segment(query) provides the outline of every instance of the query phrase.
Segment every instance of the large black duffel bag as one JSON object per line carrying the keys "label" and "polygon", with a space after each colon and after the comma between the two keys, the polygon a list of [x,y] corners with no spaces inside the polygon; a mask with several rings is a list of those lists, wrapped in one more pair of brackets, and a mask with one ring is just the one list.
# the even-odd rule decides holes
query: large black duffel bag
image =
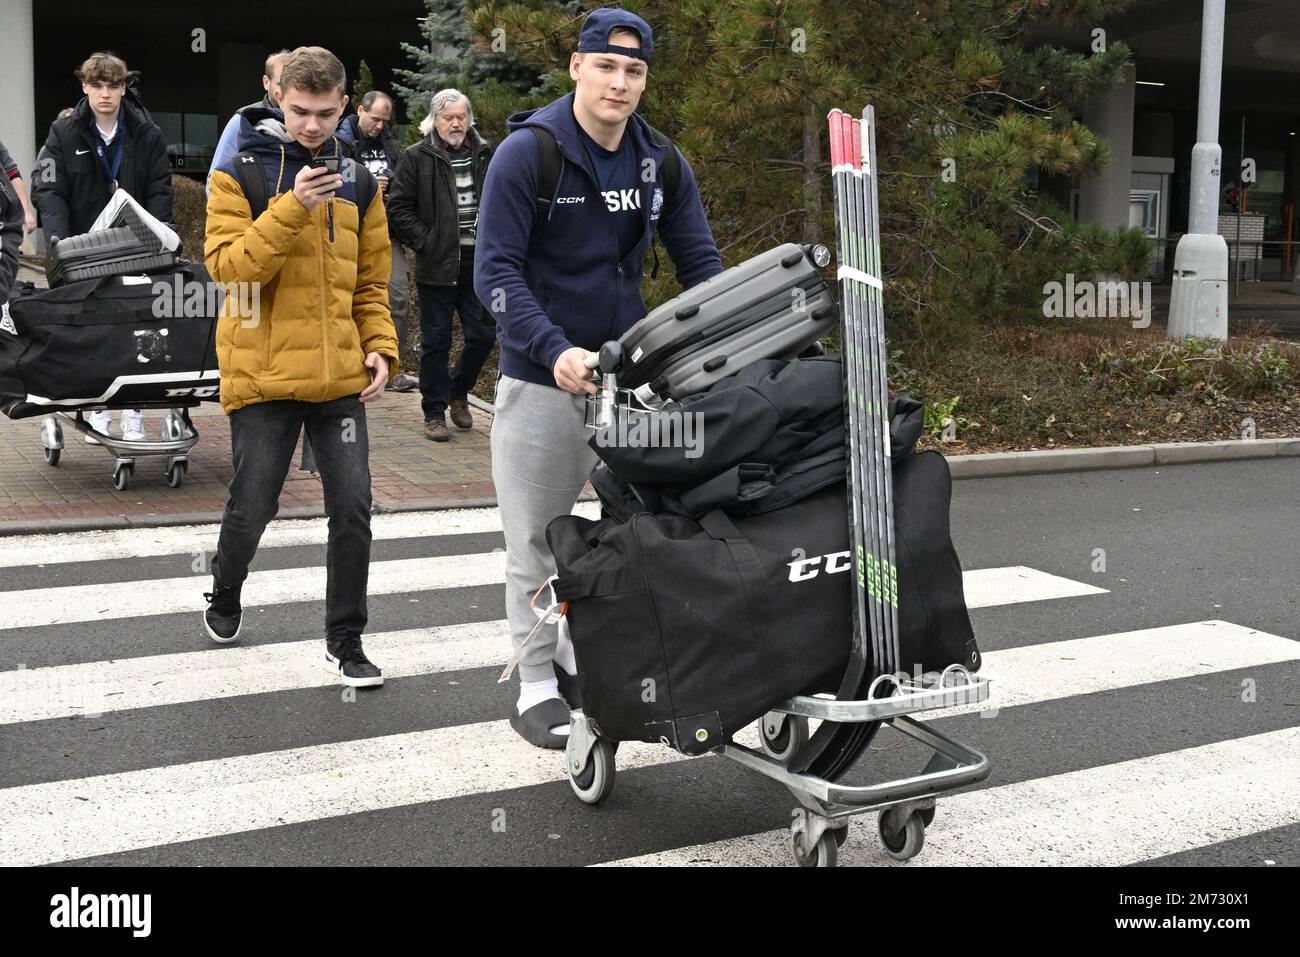
{"label": "large black duffel bag", "polygon": [[207,272],[200,265],[186,265],[168,274],[143,277],[100,277],[45,290],[23,283],[9,303],[0,331],[0,408],[12,418],[46,414],[53,409],[96,407],[128,408],[153,403],[191,404],[195,399],[218,399],[219,381],[215,348],[218,297],[212,292]]}
{"label": "large black duffel bag", "polygon": [[[626,521],[563,516],[551,522],[546,534],[557,564],[556,598],[569,603],[567,614],[585,712],[602,735],[614,740],[665,741],[688,755],[709,751],[791,695],[835,692],[845,672],[852,639],[849,537],[845,488],[840,483],[776,511],[731,518],[716,510],[696,521],[684,516],[641,512]],[[928,673],[958,663],[975,672],[981,664],[963,594],[961,571],[948,528],[951,480],[946,461],[935,451],[905,456],[894,465],[901,660]]]}

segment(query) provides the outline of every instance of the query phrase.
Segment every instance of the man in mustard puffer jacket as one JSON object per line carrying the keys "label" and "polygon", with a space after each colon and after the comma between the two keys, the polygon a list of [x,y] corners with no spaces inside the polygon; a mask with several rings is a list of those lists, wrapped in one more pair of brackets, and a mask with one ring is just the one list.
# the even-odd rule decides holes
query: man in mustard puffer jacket
{"label": "man in mustard puffer jacket", "polygon": [[[398,345],[386,297],[392,258],[385,211],[377,189],[366,189],[369,173],[342,158],[334,132],[346,104],[344,67],[332,53],[320,47],[300,47],[289,55],[274,93],[282,109],[253,109],[243,112],[238,154],[211,174],[204,256],[213,280],[226,285],[227,299],[216,333],[222,404],[230,419],[234,473],[222,522],[204,624],[211,639],[224,643],[237,639],[242,621],[241,587],[266,525],[274,515],[299,434],[305,429],[320,468],[329,523],[326,602],[326,667],[351,686],[382,685],[382,673],[364,654],[360,638],[367,621],[366,595],[371,538],[368,439],[364,402],[381,399],[388,376],[397,372]],[[259,174],[266,182],[264,211],[253,218],[250,199],[240,184]],[[310,163],[333,159],[339,172]],[[369,197],[364,214],[357,204]]]}

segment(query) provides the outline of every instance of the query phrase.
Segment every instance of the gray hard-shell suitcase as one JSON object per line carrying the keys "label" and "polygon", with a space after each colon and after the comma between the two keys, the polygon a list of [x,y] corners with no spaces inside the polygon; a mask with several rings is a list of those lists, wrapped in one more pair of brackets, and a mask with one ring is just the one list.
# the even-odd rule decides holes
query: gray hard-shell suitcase
{"label": "gray hard-shell suitcase", "polygon": [[620,337],[624,358],[618,385],[644,394],[645,389],[663,399],[679,399],[700,391],[754,361],[771,358],[792,358],[834,329],[839,313],[818,268],[830,261],[827,247],[787,243],[740,263],[656,308]]}
{"label": "gray hard-shell suitcase", "polygon": [[177,261],[176,253],[148,247],[128,227],[116,227],[61,239],[46,255],[46,278],[51,287],[96,278],[162,271],[175,268]]}

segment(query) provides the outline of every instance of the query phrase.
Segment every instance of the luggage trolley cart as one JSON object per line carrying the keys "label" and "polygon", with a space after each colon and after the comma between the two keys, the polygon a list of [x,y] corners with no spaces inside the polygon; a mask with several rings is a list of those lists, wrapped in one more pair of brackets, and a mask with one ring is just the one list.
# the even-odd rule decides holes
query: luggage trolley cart
{"label": "luggage trolley cart", "polygon": [[113,459],[113,484],[117,490],[124,491],[130,486],[137,458],[164,458],[166,481],[171,488],[182,486],[188,468],[189,452],[198,441],[199,434],[189,414],[189,409],[198,404],[198,399],[178,402],[173,398],[165,403],[134,400],[120,408],[143,409],[167,409],[162,424],[162,439],[158,441],[129,441],[97,431],[83,416],[84,412],[119,408],[115,405],[80,406],[72,410],[58,410],[44,419],[41,429],[41,442],[46,463],[57,468],[64,446],[63,420],[78,432],[94,438]]}
{"label": "luggage trolley cart", "polygon": [[[885,851],[902,862],[921,852],[926,828],[934,818],[937,795],[985,780],[992,769],[987,757],[972,747],[953,740],[911,716],[921,713],[988,700],[990,682],[955,664],[942,673],[910,678],[882,673],[870,685],[866,700],[841,700],[799,695],[778,704],[759,721],[760,751],[729,741],[717,752],[786,785],[800,805],[792,812],[791,847],[800,866],[835,867],[851,816],[879,811],[878,829]],[[921,773],[901,780],[859,786],[842,784],[811,774],[790,771],[791,763],[808,739],[810,718],[842,724],[882,722],[930,748],[933,754]],[[572,789],[581,801],[595,806],[607,798],[614,788],[616,742],[603,737],[580,708],[572,712],[565,761]],[[622,358],[620,345],[613,341],[587,362],[601,381],[600,393],[587,397],[586,427],[599,430],[615,426],[618,419],[657,412],[655,396],[618,388],[617,374]],[[541,617],[555,612],[556,605],[538,612]]]}

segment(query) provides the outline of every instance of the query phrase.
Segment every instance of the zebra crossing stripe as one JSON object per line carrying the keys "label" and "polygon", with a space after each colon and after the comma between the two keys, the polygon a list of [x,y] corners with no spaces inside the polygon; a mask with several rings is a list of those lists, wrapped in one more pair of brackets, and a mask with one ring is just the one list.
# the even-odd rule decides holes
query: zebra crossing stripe
{"label": "zebra crossing stripe", "polygon": [[[905,866],[1123,866],[1300,823],[1300,727],[1287,729],[940,798],[922,853]],[[697,845],[610,862],[617,866],[677,866],[684,865],[765,866],[790,864],[789,830],[779,829],[733,839]],[[839,854],[840,865],[895,865],[880,846],[874,813],[851,820],[849,837]]]}
{"label": "zebra crossing stripe", "polygon": [[[219,531],[218,523],[172,527],[141,528],[0,537],[0,568],[85,562],[174,555],[186,556],[203,551],[214,552]],[[371,524],[372,535],[375,541],[502,531],[499,509],[492,507],[372,515]],[[327,536],[327,518],[275,520],[268,525],[259,548],[323,544]],[[594,502],[582,502],[572,512],[590,518],[598,518],[599,506]]]}
{"label": "zebra crossing stripe", "polygon": [[[523,742],[503,720],[10,788],[0,791],[0,818],[10,825],[0,831],[0,865],[45,863],[353,813],[563,780],[563,763],[555,752],[544,752]],[[1081,655],[1067,682],[1049,685],[1037,671],[1060,653],[1055,644],[1033,646],[1001,661],[1009,652],[989,652],[986,667],[1008,685],[1023,684],[1033,692],[1015,699],[1017,704],[1072,696],[1080,686],[1095,691],[1184,676],[1173,656],[1162,656],[1171,670],[1134,673],[1110,666],[1109,654],[1135,654],[1162,641],[1170,649],[1185,641],[1181,660],[1215,658],[1226,668],[1278,660],[1283,653],[1295,658],[1295,642],[1221,622],[1126,633],[1128,646],[1108,635],[1066,643],[1078,654],[1083,643],[1098,641],[1097,653]],[[682,756],[667,747],[627,742],[618,751],[620,769],[678,761]],[[740,743],[758,746],[754,727],[735,736]],[[1257,645],[1256,656],[1240,653]],[[1290,810],[1300,815],[1300,800]],[[743,840],[767,841],[762,835]]]}
{"label": "zebra crossing stripe", "polygon": [[[170,705],[187,702],[327,686],[336,681],[319,667],[323,641],[317,639],[256,646],[232,646],[191,652],[0,672],[0,725]],[[987,652],[981,674],[993,681],[993,698],[986,703],[945,709],[944,717],[982,709],[1002,709],[1059,698],[1300,659],[1300,642],[1220,621],[1205,621]],[[387,679],[498,666],[509,657],[511,646],[506,620],[371,634],[364,639],[369,656],[381,666]]]}
{"label": "zebra crossing stripe", "polygon": [[[0,630],[65,623],[112,620],[201,610],[207,606],[202,594],[211,582],[207,576],[192,575],[132,582],[126,590],[120,582],[5,591],[0,612]],[[484,553],[371,562],[367,594],[372,596],[504,583],[505,555],[503,550]],[[1104,593],[1104,589],[1021,566],[981,569],[964,572],[968,608]],[[326,566],[251,572],[243,588],[244,607],[323,600],[325,592]]]}

